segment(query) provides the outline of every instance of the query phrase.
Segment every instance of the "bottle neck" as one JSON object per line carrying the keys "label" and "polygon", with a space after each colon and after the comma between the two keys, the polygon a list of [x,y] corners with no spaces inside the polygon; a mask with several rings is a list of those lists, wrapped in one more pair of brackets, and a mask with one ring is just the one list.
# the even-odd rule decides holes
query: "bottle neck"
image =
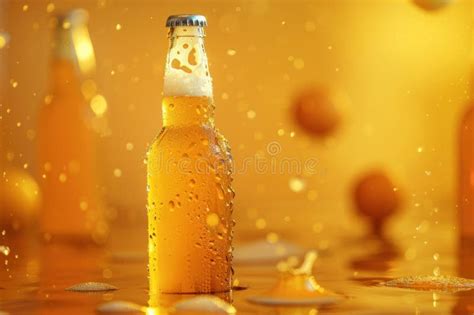
{"label": "bottle neck", "polygon": [[54,35],[54,39],[52,47],[52,55],[53,59],[58,60],[66,60],[72,63],[76,63],[76,57],[74,49],[72,34],[71,28],[65,28],[61,25],[58,25],[55,30]]}
{"label": "bottle neck", "polygon": [[204,45],[204,31],[202,27],[190,26],[171,27],[169,34],[169,48],[165,67],[164,88],[164,96],[201,96],[212,97],[212,79],[209,72],[207,56]]}
{"label": "bottle neck", "polygon": [[172,126],[193,125],[197,124],[214,126],[214,106],[212,96],[212,80],[209,71],[207,58],[204,46],[204,32],[202,27],[192,26],[181,26],[171,28],[169,34],[170,43],[165,67],[164,88],[164,97],[162,106],[163,114],[163,122],[164,126]]}
{"label": "bottle neck", "polygon": [[55,32],[55,38],[52,49],[51,70],[50,76],[51,88],[52,93],[56,95],[68,93],[68,94],[75,93],[80,93],[77,62],[73,44],[71,30],[58,26]]}

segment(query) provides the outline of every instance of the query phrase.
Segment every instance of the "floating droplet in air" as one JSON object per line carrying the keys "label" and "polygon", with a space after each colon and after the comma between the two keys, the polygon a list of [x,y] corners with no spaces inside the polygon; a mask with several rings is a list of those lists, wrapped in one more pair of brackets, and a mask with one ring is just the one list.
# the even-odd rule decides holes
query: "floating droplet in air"
{"label": "floating droplet in air", "polygon": [[322,137],[328,136],[334,132],[340,121],[340,115],[337,107],[345,101],[341,94],[327,88],[319,87],[313,87],[299,93],[293,103],[293,115],[296,122],[302,129],[313,136]]}
{"label": "floating droplet in air", "polygon": [[355,182],[353,195],[355,204],[358,212],[369,220],[372,226],[374,233],[378,234],[382,232],[383,226],[389,216],[393,215],[400,206],[401,200],[398,190],[387,175],[382,171],[376,170],[364,174]]}

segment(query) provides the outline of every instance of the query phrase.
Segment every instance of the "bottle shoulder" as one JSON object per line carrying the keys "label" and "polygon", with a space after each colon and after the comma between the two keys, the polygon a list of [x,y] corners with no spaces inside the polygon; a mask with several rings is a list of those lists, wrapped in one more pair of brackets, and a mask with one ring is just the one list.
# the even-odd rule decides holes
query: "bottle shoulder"
{"label": "bottle shoulder", "polygon": [[222,151],[226,153],[228,145],[227,141],[223,135],[214,126],[192,125],[180,126],[176,127],[170,126],[163,127],[159,134],[154,139],[150,145],[148,151],[161,150],[176,150],[181,151],[191,149],[201,148],[200,151],[206,151],[207,148],[212,151]]}
{"label": "bottle shoulder", "polygon": [[194,137],[200,136],[205,137],[223,137],[223,136],[215,126],[192,124],[191,125],[171,126],[164,126],[155,138],[153,142],[158,142],[164,139],[173,141],[177,141],[181,139],[188,139]]}

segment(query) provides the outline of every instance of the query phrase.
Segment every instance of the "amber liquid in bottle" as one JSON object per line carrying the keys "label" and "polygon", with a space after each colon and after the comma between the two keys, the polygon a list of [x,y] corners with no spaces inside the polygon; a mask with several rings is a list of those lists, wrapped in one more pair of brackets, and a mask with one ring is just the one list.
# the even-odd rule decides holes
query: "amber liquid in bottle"
{"label": "amber liquid in bottle", "polygon": [[96,192],[96,186],[94,158],[94,135],[87,122],[87,105],[81,93],[76,62],[71,36],[72,28],[64,28],[60,20],[55,32],[55,40],[50,73],[50,90],[39,110],[39,117],[37,133],[38,137],[38,159],[40,183],[43,195],[43,203],[40,216],[41,231],[54,238],[91,239],[98,241],[102,240],[106,234],[107,226],[103,219],[102,208]]}
{"label": "amber liquid in bottle", "polygon": [[151,145],[147,153],[147,158],[149,257],[149,277],[150,293],[198,293],[225,292],[231,289],[232,232],[233,228],[232,213],[232,202],[234,195],[231,186],[231,170],[232,160],[227,142],[214,125],[214,107],[211,81],[207,67],[207,60],[203,43],[203,31],[201,27],[171,27],[169,48],[165,73],[164,97],[162,102],[163,122],[163,129]]}

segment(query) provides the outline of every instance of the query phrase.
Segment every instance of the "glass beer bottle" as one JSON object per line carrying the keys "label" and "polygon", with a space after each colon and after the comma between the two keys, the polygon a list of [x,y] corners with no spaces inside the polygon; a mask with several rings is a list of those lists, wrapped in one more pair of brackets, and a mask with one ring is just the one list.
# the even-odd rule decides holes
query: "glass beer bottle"
{"label": "glass beer bottle", "polygon": [[102,207],[96,192],[96,185],[94,163],[94,135],[87,121],[88,107],[81,93],[77,59],[73,43],[73,32],[79,27],[86,27],[87,13],[82,10],[73,10],[68,15],[57,17],[57,24],[55,29],[50,74],[50,90],[39,110],[39,117],[37,133],[40,183],[43,195],[43,204],[40,215],[40,223],[41,231],[48,234],[54,238],[59,238],[102,241],[107,233],[107,226],[102,215]]}
{"label": "glass beer bottle", "polygon": [[231,187],[232,175],[232,159],[227,141],[214,126],[214,106],[212,94],[212,82],[209,72],[206,53],[204,47],[204,27],[207,23],[204,16],[194,15],[169,16],[166,26],[170,28],[169,35],[170,44],[166,62],[162,105],[163,129],[148,149],[147,156],[147,167],[149,255],[149,276],[150,294],[163,293],[200,293],[223,292],[231,290],[232,266],[232,235],[233,231],[232,208],[234,193]]}

